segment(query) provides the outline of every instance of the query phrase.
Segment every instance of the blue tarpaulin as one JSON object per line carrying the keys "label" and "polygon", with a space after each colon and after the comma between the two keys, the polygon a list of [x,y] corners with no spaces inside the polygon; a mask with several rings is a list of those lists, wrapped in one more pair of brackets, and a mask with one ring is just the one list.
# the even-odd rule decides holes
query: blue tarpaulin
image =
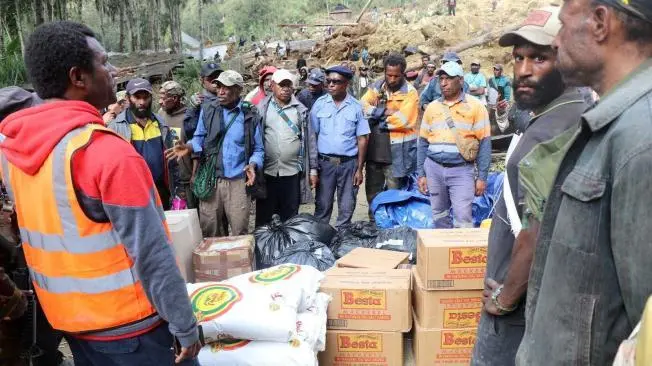
{"label": "blue tarpaulin", "polygon": [[[433,216],[429,198],[418,191],[415,179],[412,176],[406,190],[389,190],[379,193],[371,203],[370,208],[374,215],[376,225],[380,228],[392,228],[402,226],[408,226],[415,229],[426,228],[433,228]],[[502,192],[503,180],[504,173],[492,173],[488,176],[486,192],[481,196],[475,198],[473,204],[473,223],[477,228],[482,221],[492,216],[495,204]]]}

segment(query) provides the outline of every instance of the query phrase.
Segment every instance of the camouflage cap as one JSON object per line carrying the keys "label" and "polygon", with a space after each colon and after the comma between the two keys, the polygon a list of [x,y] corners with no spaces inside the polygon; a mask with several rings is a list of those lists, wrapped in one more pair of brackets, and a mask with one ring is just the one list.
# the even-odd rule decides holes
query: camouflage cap
{"label": "camouflage cap", "polygon": [[167,81],[161,85],[161,91],[166,93],[167,95],[174,96],[179,96],[183,97],[185,95],[185,91],[184,89],[178,82],[174,81]]}

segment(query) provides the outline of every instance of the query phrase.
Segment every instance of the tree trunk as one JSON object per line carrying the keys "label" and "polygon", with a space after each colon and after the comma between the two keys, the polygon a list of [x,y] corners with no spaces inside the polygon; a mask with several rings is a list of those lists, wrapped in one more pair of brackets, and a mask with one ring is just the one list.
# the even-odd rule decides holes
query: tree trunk
{"label": "tree trunk", "polygon": [[105,47],[106,47],[106,43],[107,39],[106,38],[105,25],[104,20],[105,22],[105,16],[106,12],[105,9],[105,5],[103,1],[100,1],[98,12],[98,14],[100,22],[100,30],[102,41],[103,42]]}
{"label": "tree trunk", "polygon": [[203,61],[203,49],[204,43],[203,45],[204,40],[203,36],[203,32],[202,11],[202,0],[198,0],[198,6],[199,26],[199,40],[200,44],[199,51],[199,55],[200,61],[204,62]]}
{"label": "tree trunk", "polygon": [[136,2],[131,2],[133,14],[135,21],[137,40],[137,50],[143,50],[146,46],[146,44],[142,36],[143,35],[142,28],[142,22],[141,17],[137,16],[134,15],[139,13],[137,12],[139,11],[138,6]]}
{"label": "tree trunk", "polygon": [[77,21],[81,22],[82,20],[83,1],[84,0],[77,0],[76,9],[76,17]]}
{"label": "tree trunk", "polygon": [[32,7],[34,22],[35,26],[37,26],[43,23],[44,23],[43,8],[43,0],[33,0],[32,3]]}
{"label": "tree trunk", "polygon": [[118,3],[119,21],[119,37],[118,52],[122,52],[121,53],[125,52],[125,12],[124,7],[125,9],[125,3],[121,1],[121,2]]}
{"label": "tree trunk", "polygon": [[130,41],[131,45],[130,50],[131,52],[135,52],[138,48],[138,31],[136,27],[135,18],[131,5],[127,2],[125,2],[124,10],[127,20],[128,28],[130,37]]}
{"label": "tree trunk", "polygon": [[25,49],[25,47],[23,35],[23,27],[21,19],[20,8],[20,0],[14,0],[15,12],[15,18],[17,30],[18,35],[21,47],[21,51],[24,55]]}
{"label": "tree trunk", "polygon": [[162,13],[161,10],[161,0],[154,0],[155,13],[156,15],[153,20],[154,26],[154,32],[153,36],[154,42],[154,47],[155,51],[159,51],[161,47],[161,29],[160,22]]}

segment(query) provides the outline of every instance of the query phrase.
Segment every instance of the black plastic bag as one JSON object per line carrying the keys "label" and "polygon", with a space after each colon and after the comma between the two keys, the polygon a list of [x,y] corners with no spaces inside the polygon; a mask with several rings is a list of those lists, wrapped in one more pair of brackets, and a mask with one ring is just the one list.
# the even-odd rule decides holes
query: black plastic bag
{"label": "black plastic bag", "polygon": [[331,248],[337,260],[347,254],[356,247],[372,248],[399,251],[410,253],[409,262],[415,265],[416,261],[416,231],[408,227],[400,227],[392,229],[378,229],[373,223],[367,222],[357,222],[341,226],[338,231],[332,243]]}
{"label": "black plastic bag", "polygon": [[309,265],[321,271],[325,271],[335,265],[335,258],[333,254],[326,244],[315,241],[301,241],[303,242],[298,242],[284,249],[280,255],[273,260],[273,265],[277,265],[289,263],[301,265]]}
{"label": "black plastic bag", "polygon": [[291,218],[284,222],[281,222],[280,217],[275,214],[272,218],[272,222],[267,225],[262,226],[255,229],[254,234],[256,245],[257,269],[267,268],[274,265],[274,260],[284,253],[285,249],[299,242],[306,242],[314,241],[324,243],[330,243],[337,232],[333,227],[317,220],[314,216],[307,214],[300,214]]}
{"label": "black plastic bag", "polygon": [[314,216],[306,213],[302,213],[291,218],[285,221],[283,225],[291,239],[295,242],[308,241],[317,241],[323,243],[330,243],[337,232],[333,227],[326,223],[321,222]]}

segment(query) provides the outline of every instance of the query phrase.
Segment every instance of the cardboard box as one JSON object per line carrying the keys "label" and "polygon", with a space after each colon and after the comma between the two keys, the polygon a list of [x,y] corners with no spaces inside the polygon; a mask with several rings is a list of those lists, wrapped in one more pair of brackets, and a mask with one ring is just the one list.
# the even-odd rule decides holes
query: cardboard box
{"label": "cardboard box", "polygon": [[417,244],[417,270],[427,290],[480,290],[484,288],[484,281],[487,258],[487,251],[488,229],[449,229],[419,230]]}
{"label": "cardboard box", "polygon": [[407,264],[408,262],[409,253],[385,250],[357,247],[337,261],[337,267],[357,268],[394,269],[403,264]]}
{"label": "cardboard box", "polygon": [[326,349],[318,355],[320,366],[379,366],[383,365],[388,366],[398,366],[403,364],[403,334],[399,332],[374,332],[360,331],[328,330],[326,334]]}
{"label": "cardboard box", "polygon": [[171,236],[172,244],[181,274],[185,281],[191,283],[195,282],[192,263],[193,251],[201,242],[203,237],[199,222],[197,210],[193,209],[189,210],[185,210],[165,211],[165,216]]}
{"label": "cardboard box", "polygon": [[469,366],[477,332],[477,328],[457,329],[434,329],[422,328],[417,317],[414,321],[413,342],[413,348],[415,360],[415,366],[437,365],[456,366]]}
{"label": "cardboard box", "polygon": [[254,262],[254,250],[255,240],[252,235],[212,238],[206,238],[202,242],[193,252],[193,264],[195,272],[195,278],[196,282],[221,281],[232,277],[252,271]]}
{"label": "cardboard box", "polygon": [[370,269],[342,268],[332,268],[326,272],[326,276],[321,285],[321,291],[329,294],[333,298],[328,308],[327,317],[327,325],[329,329],[388,331],[394,331],[405,332],[410,330],[412,321],[411,298],[411,270],[395,269],[378,270]]}
{"label": "cardboard box", "polygon": [[421,279],[416,270],[413,270],[412,276],[413,280],[413,299],[414,309],[416,316],[420,321],[420,325],[425,328],[453,329],[466,328],[475,328],[478,326],[483,306],[482,301],[482,290],[441,291],[433,290],[426,290]]}

